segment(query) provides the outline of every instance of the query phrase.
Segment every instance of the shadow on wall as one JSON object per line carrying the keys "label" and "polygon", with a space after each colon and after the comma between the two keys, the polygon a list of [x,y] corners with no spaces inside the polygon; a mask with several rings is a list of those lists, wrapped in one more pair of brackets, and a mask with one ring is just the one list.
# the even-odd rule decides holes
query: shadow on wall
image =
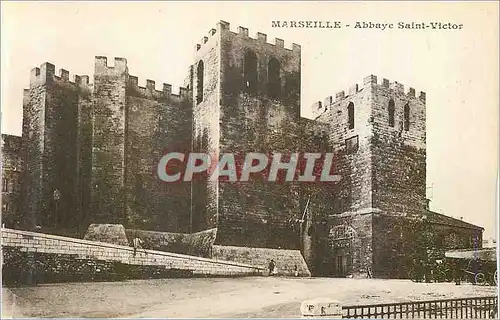
{"label": "shadow on wall", "polygon": [[126,229],[125,232],[130,244],[135,237],[140,238],[143,242],[142,246],[146,249],[162,251],[190,255],[209,258],[211,255],[212,246],[215,240],[217,232],[217,228],[213,228],[195,233],[189,234],[165,232],[151,231],[132,229]]}

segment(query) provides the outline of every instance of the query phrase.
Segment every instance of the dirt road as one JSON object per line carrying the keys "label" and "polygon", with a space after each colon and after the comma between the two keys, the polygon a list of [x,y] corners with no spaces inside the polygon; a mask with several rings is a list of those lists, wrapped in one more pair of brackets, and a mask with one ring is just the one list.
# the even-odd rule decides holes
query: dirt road
{"label": "dirt road", "polygon": [[414,283],[408,280],[349,279],[329,278],[292,278],[252,277],[250,278],[214,278],[139,280],[119,282],[51,284],[33,287],[3,288],[3,316],[28,317],[161,317],[217,317],[221,318],[238,317],[300,317],[300,305],[303,300],[318,297],[327,297],[341,301],[344,305],[360,303],[364,304],[438,299],[443,298],[482,296],[495,294],[497,288],[485,286],[474,286],[467,284],[457,286],[451,283]]}

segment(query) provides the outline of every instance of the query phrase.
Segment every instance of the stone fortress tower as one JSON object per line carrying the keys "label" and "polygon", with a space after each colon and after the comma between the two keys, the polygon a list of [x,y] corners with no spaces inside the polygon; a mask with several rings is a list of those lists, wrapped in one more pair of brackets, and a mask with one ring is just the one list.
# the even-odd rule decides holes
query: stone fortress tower
{"label": "stone fortress tower", "polygon": [[313,110],[316,120],[330,125],[329,136],[335,150],[341,157],[343,179],[339,196],[342,202],[347,203],[334,215],[329,215],[330,225],[334,225],[330,232],[334,246],[338,247],[333,263],[338,274],[344,274],[348,269],[366,270],[369,266],[377,273],[396,271],[399,266],[394,260],[401,261],[387,253],[394,251],[395,256],[404,255],[403,248],[392,248],[398,241],[391,243],[391,237],[395,232],[402,242],[411,240],[400,229],[391,227],[394,224],[405,225],[407,219],[419,219],[427,216],[426,199],[426,153],[425,128],[426,116],[425,93],[421,92],[417,97],[412,87],[406,93],[402,84],[384,79],[378,84],[376,76],[370,75],[364,79],[362,87],[356,84],[350,88],[348,94],[342,91],[313,105]]}
{"label": "stone fortress tower", "polygon": [[[250,37],[246,27],[232,32],[228,23],[221,20],[195,48],[193,64],[189,66],[185,83],[177,95],[167,83],[158,91],[154,81],[147,80],[144,88],[129,71],[126,59],[117,57],[110,66],[106,57],[96,57],[93,82],[86,76],[76,76],[70,81],[68,71],[62,70],[56,75],[54,64],[46,63],[32,70],[30,86],[24,93],[22,151],[22,210],[16,213],[26,223],[13,226],[19,228],[33,228],[37,225],[48,233],[65,234],[85,231],[91,223],[121,223],[126,229],[153,233],[160,239],[170,233],[189,235],[210,234],[204,241],[191,241],[190,246],[209,246],[212,257],[263,265],[271,258],[275,258],[283,269],[292,270],[297,265],[303,274],[341,276],[361,274],[372,268],[375,277],[405,277],[418,236],[416,225],[430,225],[435,241],[443,248],[469,247],[474,243],[481,243],[482,228],[428,210],[426,196],[426,104],[424,91],[418,94],[411,88],[405,92],[401,84],[369,75],[363,82],[315,104],[313,108],[314,120],[300,117],[301,71],[301,46],[294,44],[287,48],[280,38],[269,44],[265,33]],[[164,152],[184,152],[206,152],[218,160],[221,153],[241,155],[251,152],[288,155],[295,153],[334,153],[334,173],[343,177],[339,183],[270,182],[257,178],[246,182],[212,181],[205,179],[167,184],[158,179],[155,168]]]}

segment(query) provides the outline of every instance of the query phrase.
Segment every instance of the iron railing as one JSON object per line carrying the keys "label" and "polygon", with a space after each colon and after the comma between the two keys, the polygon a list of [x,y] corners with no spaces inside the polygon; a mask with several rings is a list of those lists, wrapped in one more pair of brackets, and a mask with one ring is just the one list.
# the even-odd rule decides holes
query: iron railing
{"label": "iron railing", "polygon": [[480,319],[497,318],[496,314],[498,303],[498,296],[488,296],[486,297],[477,297],[457,299],[448,299],[424,301],[380,304],[362,305],[343,306],[343,318],[361,318],[366,319],[366,318],[421,319],[435,319],[439,318],[448,319]]}

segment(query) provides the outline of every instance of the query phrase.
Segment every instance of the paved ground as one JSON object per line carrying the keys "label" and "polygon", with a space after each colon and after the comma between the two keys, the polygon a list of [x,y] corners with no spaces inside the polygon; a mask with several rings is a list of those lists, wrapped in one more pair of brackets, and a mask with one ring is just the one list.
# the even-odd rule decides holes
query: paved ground
{"label": "paved ground", "polygon": [[308,278],[251,277],[226,279],[222,278],[139,280],[121,282],[75,283],[41,285],[33,287],[3,288],[3,316],[28,317],[209,317],[261,317],[300,317],[299,307],[303,300],[318,297],[329,297],[340,301],[345,304],[396,302],[445,298],[482,296],[495,294],[497,288],[488,286],[458,285],[447,283],[424,284],[403,280]]}

